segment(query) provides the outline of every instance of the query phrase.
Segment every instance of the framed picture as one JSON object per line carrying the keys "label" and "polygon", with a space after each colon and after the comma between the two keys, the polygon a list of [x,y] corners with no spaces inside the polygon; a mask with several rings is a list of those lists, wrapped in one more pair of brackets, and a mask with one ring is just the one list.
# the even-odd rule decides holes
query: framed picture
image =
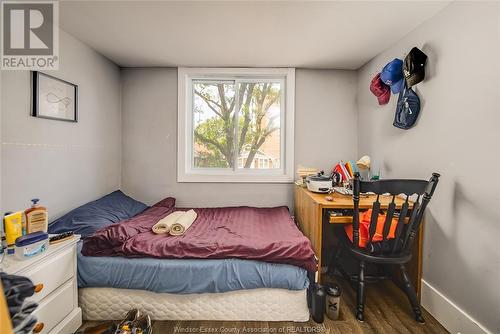
{"label": "framed picture", "polygon": [[77,122],[78,106],[78,86],[74,84],[41,72],[33,71],[32,74],[32,116],[37,117],[58,120],[73,122]]}

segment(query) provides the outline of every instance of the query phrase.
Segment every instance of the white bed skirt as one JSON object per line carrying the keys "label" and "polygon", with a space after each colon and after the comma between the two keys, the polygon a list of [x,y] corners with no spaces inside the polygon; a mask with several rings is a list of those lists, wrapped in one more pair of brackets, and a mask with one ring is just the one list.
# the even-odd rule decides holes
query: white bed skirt
{"label": "white bed skirt", "polygon": [[149,314],[153,320],[209,320],[232,321],[285,321],[304,322],[309,320],[309,311],[307,306],[306,289],[295,291],[291,290],[266,288],[234,291],[222,293],[183,294],[156,293],[143,290],[120,289],[112,288],[81,288],[79,292],[79,303],[83,313],[83,320],[119,320],[123,318],[127,311],[133,308],[137,308]]}

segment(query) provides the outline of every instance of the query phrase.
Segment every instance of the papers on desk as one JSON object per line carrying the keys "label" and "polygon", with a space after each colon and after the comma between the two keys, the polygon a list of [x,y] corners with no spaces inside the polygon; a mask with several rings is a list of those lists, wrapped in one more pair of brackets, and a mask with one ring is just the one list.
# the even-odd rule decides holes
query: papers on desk
{"label": "papers on desk", "polygon": [[348,195],[352,196],[353,195],[353,191],[350,189],[343,187],[334,187],[334,192],[339,193],[343,195]]}

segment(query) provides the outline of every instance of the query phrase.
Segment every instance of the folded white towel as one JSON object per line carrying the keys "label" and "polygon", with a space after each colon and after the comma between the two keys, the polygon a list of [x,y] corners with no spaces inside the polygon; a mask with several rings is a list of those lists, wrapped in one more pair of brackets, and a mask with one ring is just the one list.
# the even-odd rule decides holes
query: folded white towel
{"label": "folded white towel", "polygon": [[163,234],[168,233],[171,229],[172,225],[182,216],[183,216],[185,212],[181,211],[176,211],[159,220],[152,228],[152,231],[157,234]]}
{"label": "folded white towel", "polygon": [[183,235],[196,219],[197,217],[197,213],[193,210],[191,209],[178,218],[176,222],[172,225],[171,226],[169,231],[170,235],[176,236]]}

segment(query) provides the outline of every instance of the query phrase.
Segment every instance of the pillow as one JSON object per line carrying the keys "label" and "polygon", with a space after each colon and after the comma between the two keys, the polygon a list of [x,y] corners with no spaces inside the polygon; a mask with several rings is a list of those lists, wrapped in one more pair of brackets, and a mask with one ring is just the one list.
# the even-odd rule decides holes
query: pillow
{"label": "pillow", "polygon": [[160,201],[153,205],[153,207],[160,207],[173,208],[175,205],[176,199],[172,197],[168,197]]}
{"label": "pillow", "polygon": [[144,203],[137,201],[118,190],[99,199],[83,205],[71,211],[53,222],[49,226],[49,233],[62,233],[72,231],[76,234],[80,234],[84,238],[91,235],[100,229],[110,225],[132,217],[144,211],[147,207]]}

